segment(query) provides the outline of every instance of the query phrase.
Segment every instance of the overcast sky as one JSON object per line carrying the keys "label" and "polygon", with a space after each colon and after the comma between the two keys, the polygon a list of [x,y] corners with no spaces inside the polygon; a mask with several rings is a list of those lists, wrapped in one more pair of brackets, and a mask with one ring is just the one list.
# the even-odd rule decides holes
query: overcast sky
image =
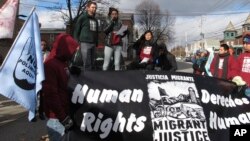
{"label": "overcast sky", "polygon": [[[202,32],[205,34],[205,38],[222,39],[223,32],[230,21],[233,23],[236,28],[241,28],[241,26],[245,21],[250,11],[250,0],[153,0],[160,5],[161,11],[164,13],[167,9],[171,15],[176,17],[175,30],[175,34],[176,40],[175,44],[185,44],[187,39],[188,43],[201,39],[200,33]],[[39,15],[39,19],[42,24],[42,28],[61,28],[65,27],[64,23],[60,17],[60,13],[53,12],[49,12],[43,8],[54,4],[61,4],[63,0],[21,0],[20,8],[21,14],[27,14],[28,9],[31,9],[32,5],[37,5],[41,6],[37,8],[37,14]],[[120,3],[116,5],[121,12],[126,12],[135,13],[135,6],[144,0],[120,0]],[[49,1],[55,3],[48,3],[42,1]]]}

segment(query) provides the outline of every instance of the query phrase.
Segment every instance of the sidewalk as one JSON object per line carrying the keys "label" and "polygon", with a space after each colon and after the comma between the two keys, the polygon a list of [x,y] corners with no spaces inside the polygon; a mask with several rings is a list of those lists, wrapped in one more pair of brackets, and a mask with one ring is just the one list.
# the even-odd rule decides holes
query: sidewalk
{"label": "sidewalk", "polygon": [[47,140],[41,140],[42,136],[46,135],[47,134],[46,125],[46,121],[39,120],[36,122],[29,122],[27,118],[28,117],[28,113],[25,113],[20,117],[13,121],[0,126],[0,139],[4,141],[49,141]]}
{"label": "sidewalk", "polygon": [[14,102],[10,100],[3,100],[3,98],[0,102],[0,126],[1,126],[10,122],[11,122],[24,115],[26,111],[23,107]]}
{"label": "sidewalk", "polygon": [[43,121],[39,119],[38,118],[36,122],[29,122],[28,119],[28,112],[21,106],[5,97],[1,95],[0,96],[0,140],[5,141],[49,141],[47,140],[41,140],[41,137],[47,134],[46,126],[46,122],[44,119]]}

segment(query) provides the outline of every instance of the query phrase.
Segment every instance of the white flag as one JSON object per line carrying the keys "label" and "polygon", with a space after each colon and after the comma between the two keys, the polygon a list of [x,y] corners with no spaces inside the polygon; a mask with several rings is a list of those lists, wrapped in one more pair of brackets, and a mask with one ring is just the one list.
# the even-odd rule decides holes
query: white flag
{"label": "white flag", "polygon": [[210,66],[213,60],[214,56],[214,50],[211,48],[206,49],[209,51],[209,56],[207,61],[205,65],[205,69],[208,75],[208,76],[212,76],[212,74],[210,70]]}
{"label": "white flag", "polygon": [[33,9],[31,14],[24,24],[15,41],[13,44],[0,69],[0,94],[1,94],[15,101],[24,107],[29,111],[29,120],[33,119],[35,115],[35,111],[37,102],[37,93],[41,88],[41,83],[44,79],[44,69],[42,57],[40,32],[38,18]]}
{"label": "white flag", "polygon": [[8,0],[1,6],[0,7],[0,39],[3,38],[11,38],[13,37],[14,25],[16,17],[17,9],[19,0]]}

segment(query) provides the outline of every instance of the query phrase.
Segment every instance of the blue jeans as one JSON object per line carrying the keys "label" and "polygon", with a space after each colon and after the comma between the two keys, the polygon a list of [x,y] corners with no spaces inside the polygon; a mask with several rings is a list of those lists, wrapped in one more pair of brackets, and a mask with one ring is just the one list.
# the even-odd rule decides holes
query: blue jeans
{"label": "blue jeans", "polygon": [[64,134],[65,129],[63,125],[60,123],[58,119],[55,119],[49,118],[47,122],[47,132],[48,130],[49,140],[52,141],[61,141],[62,137]]}
{"label": "blue jeans", "polygon": [[82,58],[83,60],[83,66],[84,64],[83,69],[86,70],[92,70],[94,68],[95,50],[95,46],[96,48],[95,44],[89,43],[87,43],[81,42],[80,46]]}
{"label": "blue jeans", "polygon": [[119,45],[115,45],[117,46],[113,46],[111,47],[105,46],[104,53],[104,57],[103,70],[105,71],[107,70],[110,63],[111,58],[113,54],[113,50],[114,52],[114,62],[115,70],[120,70],[120,65],[121,55],[122,47]]}

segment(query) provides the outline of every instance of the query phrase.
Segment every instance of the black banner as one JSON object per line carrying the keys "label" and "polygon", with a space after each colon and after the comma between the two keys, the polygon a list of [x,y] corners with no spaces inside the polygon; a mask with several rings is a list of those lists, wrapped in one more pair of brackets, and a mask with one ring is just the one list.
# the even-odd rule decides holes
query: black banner
{"label": "black banner", "polygon": [[72,116],[75,122],[74,129],[66,133],[63,140],[67,141],[71,140],[78,141],[96,141],[100,140],[113,141],[131,141],[135,140],[152,141],[211,141],[229,140],[230,136],[230,125],[250,124],[250,108],[249,101],[234,84],[230,82],[208,77],[200,76],[184,73],[174,73],[142,71],[126,71],[122,72],[118,72],[85,72],[80,76],[71,76],[69,84],[72,92]]}

